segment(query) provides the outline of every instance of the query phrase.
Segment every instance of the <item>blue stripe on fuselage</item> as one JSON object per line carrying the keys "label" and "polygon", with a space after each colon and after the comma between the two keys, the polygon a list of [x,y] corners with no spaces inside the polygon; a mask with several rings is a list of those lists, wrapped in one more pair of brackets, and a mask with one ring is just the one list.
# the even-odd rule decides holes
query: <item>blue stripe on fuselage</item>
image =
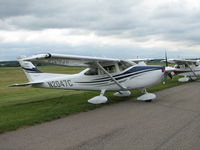
{"label": "blue stripe on fuselage", "polygon": [[149,69],[153,69],[157,70],[165,68],[164,66],[134,66],[128,70],[122,74],[124,74],[131,73],[140,71]]}
{"label": "blue stripe on fuselage", "polygon": [[[128,70],[120,74],[119,74],[112,76],[115,77],[113,78],[118,77],[122,75],[126,75],[131,73],[140,72],[138,71],[142,71],[146,70],[144,71],[151,70],[157,70],[165,68],[165,66],[134,66],[132,67]],[[96,80],[111,79],[109,78],[111,77],[102,77],[104,78],[93,79]]]}
{"label": "blue stripe on fuselage", "polygon": [[[134,66],[132,67],[128,70],[120,74],[112,76],[117,80],[123,79],[131,76],[133,76],[138,75],[143,73],[152,71],[157,70],[161,70],[165,68],[164,66]],[[111,77],[106,77],[102,78],[94,79],[93,81],[81,82],[76,82],[79,83],[92,83],[103,82],[112,80],[109,78]]]}

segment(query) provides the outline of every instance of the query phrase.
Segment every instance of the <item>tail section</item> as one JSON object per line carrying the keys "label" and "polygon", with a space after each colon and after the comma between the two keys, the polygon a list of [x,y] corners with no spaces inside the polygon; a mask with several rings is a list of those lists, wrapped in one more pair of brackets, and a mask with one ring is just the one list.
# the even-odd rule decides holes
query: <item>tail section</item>
{"label": "tail section", "polygon": [[31,82],[41,79],[41,76],[42,72],[37,69],[31,62],[22,60],[21,58],[19,61],[18,59],[19,63],[23,69],[24,72],[29,81]]}
{"label": "tail section", "polygon": [[66,75],[50,73],[43,73],[40,71],[29,61],[23,60],[25,59],[22,59],[26,57],[20,57],[19,56],[18,61],[24,72],[26,76],[29,81],[30,82],[25,83],[15,84],[10,85],[10,87],[23,86],[35,85],[39,85],[45,83],[45,81],[50,79],[62,77],[62,78],[67,76]]}

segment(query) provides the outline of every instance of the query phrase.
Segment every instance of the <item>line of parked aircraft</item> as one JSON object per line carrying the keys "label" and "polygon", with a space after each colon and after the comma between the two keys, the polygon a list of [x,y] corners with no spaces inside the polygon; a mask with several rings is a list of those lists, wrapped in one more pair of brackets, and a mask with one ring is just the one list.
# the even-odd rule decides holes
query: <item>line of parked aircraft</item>
{"label": "line of parked aircraft", "polygon": [[[190,80],[195,80],[200,74],[200,60],[172,59],[166,60],[166,66],[146,65],[145,61],[147,61],[150,59],[117,59],[105,58],[93,57],[70,55],[56,54],[52,54],[48,53],[46,54],[42,54],[34,55],[30,57],[19,57],[18,60],[20,64],[23,69],[25,74],[29,81],[28,83],[15,84],[11,85],[12,87],[19,86],[26,86],[31,85],[32,87],[47,88],[63,89],[72,90],[91,90],[100,91],[100,95],[92,98],[88,100],[89,103],[96,104],[106,103],[108,99],[103,95],[107,91],[116,91],[115,96],[128,96],[132,93],[129,91],[133,89],[140,90],[144,90],[144,94],[136,99],[142,101],[153,101],[157,96],[153,93],[148,93],[146,89],[164,80],[166,76],[184,76],[178,80],[181,82],[186,82]],[[63,74],[47,73],[43,73],[36,68],[33,64],[35,61],[39,62],[44,63],[67,66],[83,66],[88,68],[76,74]],[[169,63],[175,64],[174,67],[169,67],[168,64]]]}

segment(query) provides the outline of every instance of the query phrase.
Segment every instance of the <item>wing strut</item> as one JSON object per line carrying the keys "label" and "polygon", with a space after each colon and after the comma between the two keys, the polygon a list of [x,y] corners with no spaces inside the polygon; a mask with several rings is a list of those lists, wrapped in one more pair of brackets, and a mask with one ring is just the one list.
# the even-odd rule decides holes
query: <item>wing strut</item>
{"label": "wing strut", "polygon": [[97,66],[111,78],[122,90],[128,90],[118,82],[115,78],[102,67],[99,63],[99,62],[96,61]]}
{"label": "wing strut", "polygon": [[198,77],[194,71],[193,69],[192,71],[192,69],[188,63],[186,63],[191,71],[192,73],[193,71],[194,76],[198,78]]}

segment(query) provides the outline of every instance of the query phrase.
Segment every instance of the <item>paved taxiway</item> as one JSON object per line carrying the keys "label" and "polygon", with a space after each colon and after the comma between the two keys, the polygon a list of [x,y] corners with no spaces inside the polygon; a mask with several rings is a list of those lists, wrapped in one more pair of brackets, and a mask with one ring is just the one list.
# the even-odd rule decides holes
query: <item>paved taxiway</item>
{"label": "paved taxiway", "polygon": [[134,100],[131,100],[108,106],[103,107],[92,111],[82,113],[39,125],[11,132],[0,135],[0,150],[49,150],[53,149],[58,150],[110,150],[128,150],[132,149],[137,150],[184,150],[200,150],[200,82],[194,82],[162,91],[157,93],[157,100],[151,103],[138,102]]}

